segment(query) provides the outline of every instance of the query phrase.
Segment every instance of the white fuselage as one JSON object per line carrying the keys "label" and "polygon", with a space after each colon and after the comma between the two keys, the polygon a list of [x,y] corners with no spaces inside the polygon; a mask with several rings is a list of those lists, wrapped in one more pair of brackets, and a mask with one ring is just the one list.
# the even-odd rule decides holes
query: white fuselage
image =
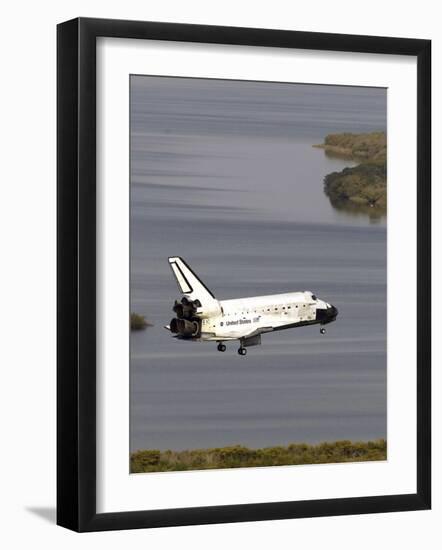
{"label": "white fuselage", "polygon": [[201,340],[225,340],[238,339],[259,329],[263,332],[279,329],[292,327],[298,324],[309,324],[315,322],[317,309],[326,309],[329,305],[321,300],[315,299],[311,292],[295,292],[290,293],[234,299],[219,301],[221,312],[220,314],[202,319]]}

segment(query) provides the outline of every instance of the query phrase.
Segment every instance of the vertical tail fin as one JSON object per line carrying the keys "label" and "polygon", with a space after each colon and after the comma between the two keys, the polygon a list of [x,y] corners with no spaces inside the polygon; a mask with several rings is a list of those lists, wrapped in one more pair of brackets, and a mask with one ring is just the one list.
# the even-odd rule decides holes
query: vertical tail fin
{"label": "vertical tail fin", "polygon": [[215,300],[215,298],[211,291],[210,291],[182,258],[178,257],[169,257],[169,263],[176,280],[181,293],[188,295],[193,300],[197,299],[202,302]]}

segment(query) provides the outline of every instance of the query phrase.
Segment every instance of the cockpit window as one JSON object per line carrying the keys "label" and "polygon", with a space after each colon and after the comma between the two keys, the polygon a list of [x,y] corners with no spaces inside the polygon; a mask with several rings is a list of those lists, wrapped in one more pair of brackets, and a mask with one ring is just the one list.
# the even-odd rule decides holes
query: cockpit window
{"label": "cockpit window", "polygon": [[312,296],[311,296],[313,300],[315,300],[316,302],[317,298],[316,295],[312,294]]}

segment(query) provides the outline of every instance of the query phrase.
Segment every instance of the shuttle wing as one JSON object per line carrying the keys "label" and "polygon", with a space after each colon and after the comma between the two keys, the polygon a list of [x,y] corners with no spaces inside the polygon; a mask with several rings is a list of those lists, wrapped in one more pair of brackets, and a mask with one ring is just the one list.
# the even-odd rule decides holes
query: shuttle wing
{"label": "shuttle wing", "polygon": [[274,330],[273,327],[269,326],[270,327],[261,327],[243,335],[242,334],[242,338],[248,339],[268,332],[272,332]]}
{"label": "shuttle wing", "polygon": [[169,263],[176,280],[181,293],[187,295],[193,300],[197,299],[202,302],[216,300],[212,293],[192,270],[184,260],[180,257],[169,257]]}
{"label": "shuttle wing", "polygon": [[261,344],[261,335],[264,333],[273,331],[273,327],[262,327],[248,333],[240,338],[241,347],[247,347],[259,345]]}

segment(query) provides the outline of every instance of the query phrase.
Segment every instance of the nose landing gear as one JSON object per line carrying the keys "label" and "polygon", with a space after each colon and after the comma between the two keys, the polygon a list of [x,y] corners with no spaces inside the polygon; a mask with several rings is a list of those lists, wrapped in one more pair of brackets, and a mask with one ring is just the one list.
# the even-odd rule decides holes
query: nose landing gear
{"label": "nose landing gear", "polygon": [[240,347],[238,350],[238,354],[244,356],[247,354],[247,349],[244,347]]}
{"label": "nose landing gear", "polygon": [[326,334],[326,329],[323,327],[321,327],[320,330],[320,334],[322,335]]}
{"label": "nose landing gear", "polygon": [[221,342],[220,342],[217,347],[218,351],[221,352],[225,352],[226,350],[226,346]]}

